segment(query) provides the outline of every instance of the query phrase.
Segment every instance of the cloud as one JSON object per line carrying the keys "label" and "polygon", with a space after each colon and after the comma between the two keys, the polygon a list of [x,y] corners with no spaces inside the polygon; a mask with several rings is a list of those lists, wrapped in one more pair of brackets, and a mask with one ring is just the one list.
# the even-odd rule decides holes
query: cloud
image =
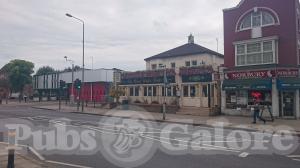
{"label": "cloud", "polygon": [[84,20],[85,21],[86,51],[86,66],[91,68],[91,57],[94,56],[94,68],[120,68],[126,70],[134,70],[145,69],[144,58],[151,56],[186,43],[188,34],[193,32],[196,43],[212,49],[216,51],[216,38],[219,38],[220,43],[219,47],[221,52],[223,51],[222,41],[223,37],[223,33],[222,9],[235,6],[240,0],[191,0],[187,1],[183,0],[118,0],[55,0],[47,1],[35,0],[0,0],[0,18],[1,22],[0,33],[0,66],[2,66],[12,59],[25,59],[34,62],[37,68],[46,65],[52,66],[56,69],[60,69],[69,66],[62,58],[66,55],[78,64],[82,63],[82,25],[74,19],[65,16],[65,13],[70,13]]}

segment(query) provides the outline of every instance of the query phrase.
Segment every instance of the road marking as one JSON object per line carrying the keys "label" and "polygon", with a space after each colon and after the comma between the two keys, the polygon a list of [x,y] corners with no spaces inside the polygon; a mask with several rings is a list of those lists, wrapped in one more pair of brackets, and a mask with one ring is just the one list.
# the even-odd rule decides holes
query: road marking
{"label": "road marking", "polygon": [[294,158],[300,158],[300,155],[290,155],[287,157]]}
{"label": "road marking", "polygon": [[244,152],[240,154],[239,157],[246,158],[249,154],[250,153]]}
{"label": "road marking", "polygon": [[40,160],[45,161],[45,158],[41,155],[33,148],[29,146],[28,145],[28,149],[36,156],[40,159]]}
{"label": "road marking", "polygon": [[91,167],[90,167],[79,165],[67,163],[54,161],[46,160],[45,162],[49,163],[62,165],[67,166],[79,168],[93,168]]}
{"label": "road marking", "polygon": [[300,159],[292,159],[295,161],[299,161],[300,163]]}

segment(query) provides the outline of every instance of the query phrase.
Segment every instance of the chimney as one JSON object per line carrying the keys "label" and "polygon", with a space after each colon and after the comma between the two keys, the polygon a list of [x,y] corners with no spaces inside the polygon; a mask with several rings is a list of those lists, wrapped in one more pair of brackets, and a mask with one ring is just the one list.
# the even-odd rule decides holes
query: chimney
{"label": "chimney", "polygon": [[190,44],[194,44],[194,37],[191,33],[188,37],[188,43]]}

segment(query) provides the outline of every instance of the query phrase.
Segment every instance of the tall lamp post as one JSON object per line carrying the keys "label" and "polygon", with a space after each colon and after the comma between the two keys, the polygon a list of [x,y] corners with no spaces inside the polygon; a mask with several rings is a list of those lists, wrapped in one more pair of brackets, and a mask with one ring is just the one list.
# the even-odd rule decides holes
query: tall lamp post
{"label": "tall lamp post", "polygon": [[69,57],[65,56],[64,57],[66,61],[71,63],[72,65],[72,79],[71,80],[72,84],[71,95],[70,96],[71,104],[74,104],[74,60],[71,60],[67,58]]}
{"label": "tall lamp post", "polygon": [[167,85],[168,83],[166,69],[166,65],[161,65],[160,68],[164,68],[164,78],[163,76],[164,80],[164,96],[163,111],[163,120],[166,120],[166,103],[167,89]]}
{"label": "tall lamp post", "polygon": [[[84,22],[83,20],[71,15],[71,14],[66,13],[66,16],[73,18],[79,21],[83,24],[83,42],[82,40],[83,48],[83,56],[82,60],[83,58],[82,63],[82,85],[80,94],[82,95],[84,93],[84,76],[85,64],[84,45],[84,34],[85,30],[84,32],[85,25],[84,27]],[[82,96],[81,97],[82,101],[81,104],[82,108],[82,112],[84,112],[84,101]]]}

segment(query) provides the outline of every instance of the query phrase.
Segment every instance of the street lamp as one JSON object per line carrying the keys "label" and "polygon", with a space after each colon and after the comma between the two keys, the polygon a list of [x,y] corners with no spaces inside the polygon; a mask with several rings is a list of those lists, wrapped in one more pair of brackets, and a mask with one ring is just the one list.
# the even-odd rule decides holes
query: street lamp
{"label": "street lamp", "polygon": [[[83,56],[82,60],[83,58],[82,63],[82,80],[81,95],[82,95],[84,93],[84,78],[85,62],[85,57],[84,52],[85,54],[84,49],[84,40],[85,42],[84,37],[85,32],[84,30],[85,26],[84,25],[85,25],[83,20],[71,15],[72,14],[66,13],[66,16],[73,18],[79,21],[83,24],[83,41],[82,40],[83,46]],[[81,106],[82,104],[82,112],[84,112],[84,101],[82,97],[82,96],[81,97],[82,101]]]}
{"label": "street lamp", "polygon": [[164,68],[164,96],[163,111],[163,120],[166,120],[166,103],[167,89],[167,82],[168,84],[166,70],[166,65],[160,65],[160,68]]}
{"label": "street lamp", "polygon": [[71,63],[72,65],[72,84],[71,95],[70,96],[71,104],[74,104],[74,60],[71,60],[67,58],[69,57],[65,56],[64,57],[66,61]]}

